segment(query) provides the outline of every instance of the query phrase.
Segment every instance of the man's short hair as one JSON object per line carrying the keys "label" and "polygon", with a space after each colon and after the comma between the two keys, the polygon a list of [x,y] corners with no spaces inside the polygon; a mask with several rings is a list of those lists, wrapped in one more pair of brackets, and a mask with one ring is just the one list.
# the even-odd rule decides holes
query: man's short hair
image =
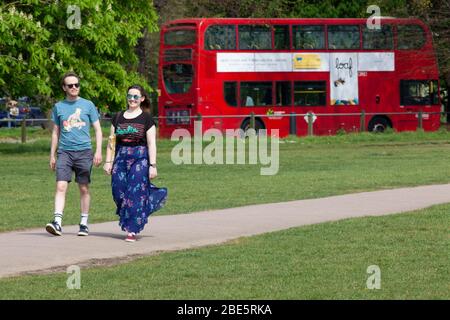
{"label": "man's short hair", "polygon": [[14,100],[10,100],[7,102],[7,106],[11,107],[19,105],[18,104],[18,102]]}
{"label": "man's short hair", "polygon": [[68,72],[64,74],[61,79],[61,86],[62,88],[65,84],[65,79],[68,77],[76,77],[80,82],[80,79],[78,75],[76,73],[72,72]]}

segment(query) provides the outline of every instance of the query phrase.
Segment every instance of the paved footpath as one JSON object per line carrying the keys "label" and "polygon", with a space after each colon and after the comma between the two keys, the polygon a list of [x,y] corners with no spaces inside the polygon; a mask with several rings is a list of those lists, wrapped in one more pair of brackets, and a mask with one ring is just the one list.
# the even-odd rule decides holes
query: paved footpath
{"label": "paved footpath", "polygon": [[90,225],[90,235],[86,237],[77,237],[78,226],[63,226],[63,235],[59,237],[52,236],[45,231],[45,220],[42,228],[14,232],[0,233],[0,277],[57,271],[64,271],[67,266],[76,264],[82,266],[100,264],[113,264],[128,260],[139,255],[149,255],[164,251],[171,251],[221,243],[232,239],[285,229],[293,227],[362,216],[378,216],[420,209],[436,204],[450,202],[450,184],[396,189],[335,196],[325,198],[256,205],[227,209],[166,216],[155,216],[150,218],[149,223],[136,243],[128,243],[124,241],[124,233],[120,231],[117,221]]}

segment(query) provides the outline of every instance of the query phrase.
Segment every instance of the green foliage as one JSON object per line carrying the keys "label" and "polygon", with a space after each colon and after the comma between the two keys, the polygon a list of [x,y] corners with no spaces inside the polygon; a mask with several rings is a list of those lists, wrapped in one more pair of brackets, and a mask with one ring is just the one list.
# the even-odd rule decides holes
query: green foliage
{"label": "green foliage", "polygon": [[74,71],[80,75],[82,87],[81,95],[92,100],[101,108],[108,105],[115,110],[125,105],[125,91],[128,86],[134,83],[142,84],[147,90],[153,91],[137,71],[137,58],[135,52],[135,47],[145,30],[150,32],[157,31],[157,18],[152,1],[142,0],[127,1],[73,0],[52,1],[34,0],[24,0],[22,1],[5,1],[0,6],[0,94],[13,97],[24,96],[39,97],[50,106],[54,100],[62,97],[63,93],[59,84],[62,74],[68,71]]}
{"label": "green foliage", "polygon": [[189,2],[188,7],[192,16],[215,17],[254,17],[281,18],[285,17],[308,18],[326,17],[328,18],[337,17],[341,18],[350,17],[364,17],[368,16],[366,12],[367,4],[359,0],[348,0],[344,1],[340,0],[311,1],[299,0],[224,0],[222,1],[201,0],[194,2]]}

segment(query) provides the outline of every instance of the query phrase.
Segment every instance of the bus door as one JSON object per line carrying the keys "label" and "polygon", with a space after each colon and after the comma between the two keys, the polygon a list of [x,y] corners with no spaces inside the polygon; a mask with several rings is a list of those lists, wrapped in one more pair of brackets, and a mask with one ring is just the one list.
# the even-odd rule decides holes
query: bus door
{"label": "bus door", "polygon": [[[365,127],[360,131],[373,131],[378,122],[392,124],[397,121],[398,116],[391,113],[402,111],[395,107],[396,104],[398,107],[398,89],[395,83],[395,79],[390,72],[373,72],[361,71],[359,74],[359,89],[360,105],[358,111],[359,113],[363,111],[367,114],[364,119]],[[358,121],[361,121],[360,116]],[[380,120],[381,118],[387,121]],[[359,123],[358,128],[361,127]]]}
{"label": "bus door", "polygon": [[[302,115],[297,117],[297,135],[304,136],[308,134],[309,119],[311,118],[313,134],[318,134],[325,135],[334,133],[334,118],[328,115],[329,109],[327,106],[327,88],[328,84],[327,81],[305,80],[307,81],[294,81],[294,112]],[[312,115],[308,119],[308,114]]]}

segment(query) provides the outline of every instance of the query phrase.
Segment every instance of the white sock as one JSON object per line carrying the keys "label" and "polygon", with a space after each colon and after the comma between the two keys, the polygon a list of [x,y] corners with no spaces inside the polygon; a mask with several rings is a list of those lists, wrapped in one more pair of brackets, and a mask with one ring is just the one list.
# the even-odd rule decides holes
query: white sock
{"label": "white sock", "polygon": [[62,224],[62,219],[63,213],[61,212],[62,213],[55,212],[54,215],[54,220],[57,224],[61,226]]}
{"label": "white sock", "polygon": [[88,222],[88,215],[89,217],[88,213],[81,213],[81,220],[80,224],[85,225],[87,226]]}

